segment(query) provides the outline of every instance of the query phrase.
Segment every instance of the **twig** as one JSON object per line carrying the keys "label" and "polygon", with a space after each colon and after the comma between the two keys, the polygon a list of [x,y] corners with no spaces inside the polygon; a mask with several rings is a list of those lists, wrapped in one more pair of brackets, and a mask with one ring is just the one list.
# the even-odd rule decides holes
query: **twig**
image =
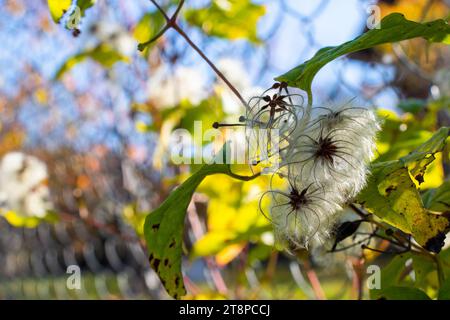
{"label": "twig", "polygon": [[174,14],[170,18],[161,6],[154,0],[149,0],[154,4],[158,10],[164,17],[166,21],[166,25],[160,32],[147,42],[143,43],[138,46],[139,50],[143,50],[147,45],[155,41],[165,33],[169,29],[174,29],[181,36],[185,39],[185,40],[201,57],[212,69],[217,75],[230,89],[245,107],[248,108],[248,104],[239,92],[230,82],[224,75],[205,54],[190,38],[182,29],[177,23],[177,17],[183,6],[185,0],[181,0]]}
{"label": "twig", "polygon": [[[406,240],[403,235],[396,233],[392,234],[392,236],[396,241],[396,246],[403,242],[401,246],[405,249],[404,252],[391,252],[394,254],[399,254],[410,251],[427,257],[435,262],[438,275],[439,285],[441,286],[445,280],[445,274],[443,270],[442,262],[440,261],[439,256],[435,254],[428,251],[419,245],[412,242],[410,238]],[[384,230],[388,229],[382,224],[369,218],[369,214],[365,213],[353,203],[348,206],[351,208],[360,216],[365,218],[369,222],[373,223]],[[363,247],[366,249],[371,250],[376,252],[385,253],[392,253],[365,246]],[[403,245],[406,241],[407,245]],[[412,248],[417,249],[412,251]]]}

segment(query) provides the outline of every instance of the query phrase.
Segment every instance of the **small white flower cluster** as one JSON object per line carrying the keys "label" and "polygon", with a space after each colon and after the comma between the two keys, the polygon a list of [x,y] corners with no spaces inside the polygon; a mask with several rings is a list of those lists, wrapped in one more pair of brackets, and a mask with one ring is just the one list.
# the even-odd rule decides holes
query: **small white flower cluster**
{"label": "small white flower cluster", "polygon": [[277,83],[270,90],[277,92],[272,95],[265,94],[261,97],[256,97],[256,103],[250,102],[249,111],[245,120],[248,126],[279,131],[281,165],[274,174],[288,181],[289,190],[276,190],[271,183],[270,190],[263,195],[271,195],[270,217],[274,226],[275,235],[278,243],[287,248],[315,248],[323,246],[332,236],[334,227],[338,221],[342,207],[360,192],[366,183],[367,165],[373,155],[376,135],[381,127],[373,111],[355,106],[350,102],[341,106],[308,108],[303,106],[303,100],[295,101],[301,99],[298,95],[289,94],[286,83]]}
{"label": "small white flower cluster", "polygon": [[46,165],[38,159],[20,152],[10,152],[3,157],[0,162],[0,209],[13,211],[18,215],[30,217],[44,217],[49,210],[51,210],[52,206],[49,200],[49,190],[45,183],[48,178]]}

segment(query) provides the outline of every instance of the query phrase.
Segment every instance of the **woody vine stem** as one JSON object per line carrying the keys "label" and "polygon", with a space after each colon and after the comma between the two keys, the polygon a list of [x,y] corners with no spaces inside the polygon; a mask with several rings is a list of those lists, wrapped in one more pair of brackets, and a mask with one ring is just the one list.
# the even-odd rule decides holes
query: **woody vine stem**
{"label": "woody vine stem", "polygon": [[172,29],[176,31],[180,36],[184,38],[187,43],[197,52],[206,63],[210,66],[220,79],[222,79],[234,94],[247,109],[248,104],[239,92],[230,82],[224,75],[205,54],[190,38],[182,29],[177,23],[177,19],[178,15],[182,8],[184,4],[184,0],[181,0],[176,9],[173,15],[169,17],[162,7],[154,0],[150,0],[157,9],[163,16],[166,21],[164,28],[148,41],[139,45],[139,50],[143,50],[147,46],[161,37],[167,30]]}

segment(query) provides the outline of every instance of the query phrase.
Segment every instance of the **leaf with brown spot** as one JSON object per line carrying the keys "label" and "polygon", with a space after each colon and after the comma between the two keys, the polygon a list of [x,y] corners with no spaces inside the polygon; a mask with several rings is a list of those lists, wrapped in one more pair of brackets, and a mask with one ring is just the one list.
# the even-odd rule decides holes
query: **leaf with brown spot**
{"label": "leaf with brown spot", "polygon": [[[176,299],[181,297],[187,293],[184,286],[181,264],[182,260],[182,241],[186,211],[191,200],[192,196],[196,189],[206,176],[217,174],[226,174],[238,179],[245,180],[249,180],[255,177],[245,177],[236,175],[232,173],[228,164],[221,164],[227,161],[215,161],[220,163],[204,165],[188,179],[173,191],[167,199],[163,202],[159,208],[149,214],[146,218],[144,226],[144,233],[149,255],[150,265],[160,277],[162,283],[169,294]],[[230,155],[231,149],[225,147],[219,154],[224,160],[226,156]]]}
{"label": "leaf with brown spot", "polygon": [[425,207],[432,211],[441,212],[445,212],[450,210],[450,181],[445,181],[442,185],[435,189],[431,189],[424,193],[422,197]]}
{"label": "leaf with brown spot", "polygon": [[424,207],[421,196],[410,176],[416,177],[418,173],[425,174],[426,168],[432,161],[435,153],[442,151],[450,131],[450,128],[441,128],[426,142],[408,155],[398,160],[378,163],[373,165],[367,186],[358,196],[358,202],[370,211],[379,217],[385,222],[413,236],[416,241],[428,250],[434,252],[439,252],[443,243],[442,235],[449,227],[449,220],[447,216],[433,213]]}

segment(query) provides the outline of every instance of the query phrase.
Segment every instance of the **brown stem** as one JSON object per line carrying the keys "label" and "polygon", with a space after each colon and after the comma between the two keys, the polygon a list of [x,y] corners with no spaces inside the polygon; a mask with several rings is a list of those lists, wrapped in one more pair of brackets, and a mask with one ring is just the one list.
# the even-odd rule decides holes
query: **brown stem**
{"label": "brown stem", "polygon": [[[432,259],[438,263],[436,260],[436,255],[428,251],[422,247],[421,246],[409,241],[409,239],[405,238],[402,234],[394,233],[392,236],[395,240],[401,243],[410,243],[411,248],[417,249],[415,250],[411,250],[412,252],[426,256]],[[370,218],[370,214],[366,213],[361,209],[356,206],[356,205],[352,203],[348,206],[367,221],[374,224],[378,227],[384,230],[385,230],[389,229],[381,223],[378,222]],[[439,271],[439,264],[438,266],[438,273]]]}
{"label": "brown stem", "polygon": [[235,88],[223,74],[209,59],[203,52],[200,48],[196,46],[185,32],[175,23],[174,22],[173,29],[176,30],[186,41],[205,61],[213,70],[217,75],[217,76],[223,80],[230,89],[236,96],[247,109],[247,103],[236,88]]}
{"label": "brown stem", "polygon": [[235,179],[243,181],[250,181],[260,176],[262,174],[259,172],[251,176],[244,176],[233,173],[230,169],[230,173],[229,171],[228,175]]}
{"label": "brown stem", "polygon": [[223,74],[205,54],[189,37],[179,26],[176,21],[178,15],[184,3],[184,0],[181,0],[173,16],[169,18],[169,17],[161,6],[154,0],[149,0],[154,4],[158,10],[164,17],[166,21],[166,26],[156,35],[150,40],[145,43],[139,45],[139,49],[141,50],[147,45],[156,40],[164,34],[168,29],[172,28],[180,34],[185,40],[201,57],[212,69],[217,75],[230,89],[245,107],[247,108],[248,104],[238,91]]}
{"label": "brown stem", "polygon": [[153,4],[164,17],[167,22],[171,20],[170,19],[164,10],[159,5],[155,0],[150,0]]}
{"label": "brown stem", "polygon": [[186,0],[181,0],[179,3],[177,8],[171,19],[173,21],[175,21],[184,4],[184,1]]}

